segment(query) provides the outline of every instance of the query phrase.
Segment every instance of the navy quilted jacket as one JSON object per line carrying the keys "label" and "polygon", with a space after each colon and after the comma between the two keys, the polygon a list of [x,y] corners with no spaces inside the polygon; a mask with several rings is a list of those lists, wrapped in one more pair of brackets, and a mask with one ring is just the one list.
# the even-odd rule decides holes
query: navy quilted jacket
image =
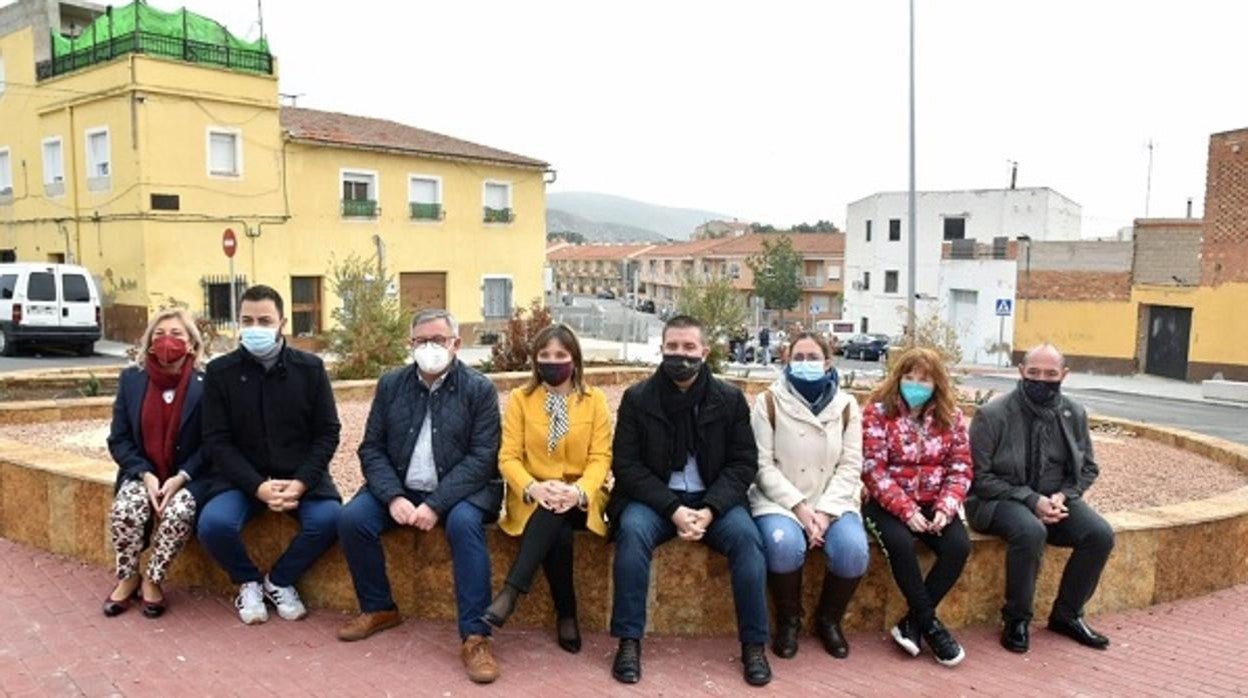
{"label": "navy quilted jacket", "polygon": [[500,413],[497,392],[492,382],[480,373],[457,360],[439,389],[432,397],[413,365],[389,372],[379,380],[358,454],[368,490],[384,504],[405,493],[403,484],[427,408],[432,410],[431,421],[434,458],[439,484],[425,501],[442,518],[456,504],[465,499],[494,517],[500,513],[502,499],[502,483],[498,469],[498,454],[500,439]]}

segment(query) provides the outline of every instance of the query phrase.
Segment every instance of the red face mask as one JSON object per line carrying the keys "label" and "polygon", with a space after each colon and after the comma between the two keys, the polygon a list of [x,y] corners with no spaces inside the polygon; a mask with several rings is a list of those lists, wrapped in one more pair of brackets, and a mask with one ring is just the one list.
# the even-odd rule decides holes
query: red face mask
{"label": "red face mask", "polygon": [[152,343],[150,351],[162,364],[172,364],[186,356],[188,352],[188,346],[185,339],[167,335],[156,338]]}

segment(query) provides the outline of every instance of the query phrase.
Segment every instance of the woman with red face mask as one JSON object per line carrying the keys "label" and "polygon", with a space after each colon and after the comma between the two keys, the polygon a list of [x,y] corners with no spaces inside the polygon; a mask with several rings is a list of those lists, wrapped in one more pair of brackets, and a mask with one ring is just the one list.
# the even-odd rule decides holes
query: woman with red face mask
{"label": "woman with red face mask", "polygon": [[[102,604],[105,616],[113,617],[127,610],[135,599],[141,600],[143,615],[152,619],[161,616],[167,607],[161,586],[171,562],[193,533],[196,513],[195,482],[202,464],[200,408],[203,374],[199,367],[202,351],[201,336],[188,311],[174,308],[158,312],[144,331],[135,364],[121,371],[108,444],[111,455],[119,467],[109,525],[116,553],[117,584]],[[144,575],[140,576],[140,556],[149,543],[152,550]]]}
{"label": "woman with red face mask", "polygon": [[503,588],[483,616],[488,623],[500,628],[513,612],[520,595],[528,592],[539,567],[543,568],[555,605],[558,645],[567,652],[577,653],[581,647],[573,580],[573,531],[586,528],[602,537],[606,532],[604,513],[607,496],[604,487],[611,461],[613,432],[607,400],[601,389],[585,386],[580,345],[573,331],[563,324],[545,327],[534,339],[530,353],[532,375],[527,385],[512,391],[505,409],[498,466],[506,484],[505,508],[498,526],[507,534],[520,537],[519,550]]}

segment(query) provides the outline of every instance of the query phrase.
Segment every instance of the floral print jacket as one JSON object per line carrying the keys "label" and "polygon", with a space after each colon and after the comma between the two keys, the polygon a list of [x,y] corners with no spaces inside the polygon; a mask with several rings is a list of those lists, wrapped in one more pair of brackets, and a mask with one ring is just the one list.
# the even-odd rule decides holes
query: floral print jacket
{"label": "floral print jacket", "polygon": [[973,469],[966,420],[958,409],[952,429],[942,430],[929,412],[920,423],[912,419],[906,406],[901,407],[896,418],[887,418],[884,403],[878,402],[866,406],[862,417],[863,443],[863,480],[871,497],[894,516],[904,521],[920,510],[920,505],[933,505],[935,511],[942,512],[951,519],[956,516],[971,486]]}

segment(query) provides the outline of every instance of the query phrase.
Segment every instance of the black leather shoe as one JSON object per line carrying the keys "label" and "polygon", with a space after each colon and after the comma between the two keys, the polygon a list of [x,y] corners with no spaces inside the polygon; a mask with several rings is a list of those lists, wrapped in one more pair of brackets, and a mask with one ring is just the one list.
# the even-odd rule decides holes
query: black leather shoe
{"label": "black leather shoe", "polygon": [[1070,621],[1050,618],[1048,625],[1048,629],[1059,634],[1067,636],[1085,646],[1102,650],[1107,649],[1110,643],[1109,638],[1091,629],[1081,617]]}
{"label": "black leather shoe", "polygon": [[582,642],[576,617],[570,617],[568,618],[560,618],[557,622],[557,640],[559,647],[570,653],[579,653],[582,647]]}
{"label": "black leather shoe", "polygon": [[1017,653],[1026,653],[1029,649],[1029,623],[1025,620],[1006,620],[1004,626],[1000,641],[1002,646],[1009,651]]}
{"label": "black leather shoe", "polygon": [[744,681],[752,686],[765,686],[772,680],[772,673],[766,657],[765,646],[761,644],[742,644],[742,660]]}
{"label": "black leather shoe", "polygon": [[633,684],[637,683],[641,677],[641,657],[640,640],[623,638],[619,642],[618,648],[613,662],[612,673],[613,678],[622,683]]}

